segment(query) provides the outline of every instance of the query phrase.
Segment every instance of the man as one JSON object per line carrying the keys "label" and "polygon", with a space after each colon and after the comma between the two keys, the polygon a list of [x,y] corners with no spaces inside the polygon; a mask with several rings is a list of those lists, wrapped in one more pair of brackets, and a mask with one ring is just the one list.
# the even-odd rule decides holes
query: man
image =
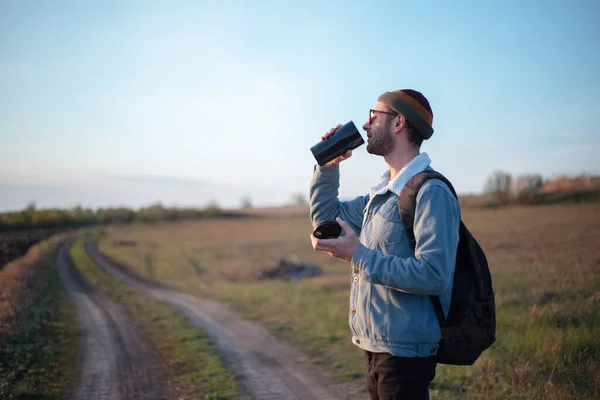
{"label": "man", "polygon": [[[316,166],[310,188],[310,217],[315,226],[319,221],[337,219],[343,230],[343,235],[335,239],[318,239],[311,235],[313,249],[325,252],[351,265],[351,282],[349,323],[354,344],[365,351],[366,374],[368,389],[372,399],[429,399],[428,387],[435,376],[437,352],[442,334],[429,295],[439,296],[446,316],[449,308],[459,234],[460,214],[458,202],[446,184],[436,179],[428,180],[417,194],[414,228],[416,246],[414,252],[408,241],[398,208],[398,197],[405,183],[416,174],[426,169],[431,169],[429,155],[420,151],[421,143],[433,135],[432,121],[433,115],[429,102],[420,92],[406,89],[382,93],[363,128],[367,133],[367,152],[384,158],[388,168],[377,184],[370,188],[367,194],[348,201],[338,201],[339,175],[339,163],[353,155],[350,151],[322,167]],[[339,125],[325,134],[322,139],[334,134]]]}

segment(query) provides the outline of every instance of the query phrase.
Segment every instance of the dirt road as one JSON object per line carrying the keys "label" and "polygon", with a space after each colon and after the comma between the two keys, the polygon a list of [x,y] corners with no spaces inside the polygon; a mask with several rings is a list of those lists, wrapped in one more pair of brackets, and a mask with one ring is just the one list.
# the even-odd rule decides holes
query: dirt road
{"label": "dirt road", "polygon": [[112,275],[152,297],[166,302],[188,317],[191,323],[202,328],[216,343],[227,365],[240,376],[245,398],[268,400],[317,399],[321,400],[332,399],[363,399],[366,395],[359,393],[362,387],[327,383],[320,373],[309,363],[305,356],[288,344],[279,340],[260,324],[245,320],[225,306],[217,302],[195,297],[141,278],[122,265],[99,253],[95,245],[87,242],[86,249],[91,258]]}
{"label": "dirt road", "polygon": [[72,241],[67,241],[60,249],[57,256],[58,271],[77,313],[81,336],[78,360],[78,373],[77,380],[67,397],[73,399],[117,400],[122,399],[167,399],[162,390],[166,376],[162,366],[159,362],[154,348],[145,341],[133,322],[129,319],[122,307],[85,283],[81,278],[68,253]]}

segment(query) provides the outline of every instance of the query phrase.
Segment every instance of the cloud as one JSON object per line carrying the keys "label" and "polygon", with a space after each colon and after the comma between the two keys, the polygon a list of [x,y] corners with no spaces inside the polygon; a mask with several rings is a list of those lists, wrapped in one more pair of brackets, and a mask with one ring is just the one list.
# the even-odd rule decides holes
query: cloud
{"label": "cloud", "polygon": [[170,185],[195,186],[201,187],[205,187],[211,185],[210,183],[200,180],[183,178],[177,177],[155,176],[133,175],[108,175],[113,179],[120,181],[155,184]]}

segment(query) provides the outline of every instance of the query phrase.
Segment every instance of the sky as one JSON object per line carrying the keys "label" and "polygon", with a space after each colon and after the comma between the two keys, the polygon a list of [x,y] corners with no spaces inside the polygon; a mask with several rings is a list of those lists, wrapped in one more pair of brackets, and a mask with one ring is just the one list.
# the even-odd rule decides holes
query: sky
{"label": "sky", "polygon": [[[202,207],[214,202],[224,207],[236,207],[247,197],[256,206],[285,205],[295,193],[307,195],[315,161],[310,149],[330,127],[352,120],[360,129],[380,94],[388,90],[413,89],[422,92],[432,105],[434,134],[420,149],[432,158],[432,166],[450,179],[459,193],[481,193],[487,177],[496,169],[517,175],[535,173],[547,179],[562,175],[600,174],[600,0],[554,1],[302,1],[54,1],[0,0],[0,211],[20,210],[31,200],[39,207],[143,207],[160,201],[163,205]],[[346,200],[365,193],[387,169],[383,158],[368,154],[362,145],[341,166],[340,197]]]}

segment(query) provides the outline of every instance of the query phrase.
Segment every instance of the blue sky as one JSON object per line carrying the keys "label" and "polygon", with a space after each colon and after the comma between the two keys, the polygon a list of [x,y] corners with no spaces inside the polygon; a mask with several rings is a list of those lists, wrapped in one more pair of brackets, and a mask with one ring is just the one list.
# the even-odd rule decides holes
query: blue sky
{"label": "blue sky", "polygon": [[[41,207],[144,205],[159,201],[166,205],[203,206],[212,200],[226,207],[237,206],[246,195],[258,206],[287,203],[293,193],[307,194],[314,161],[309,149],[329,127],[352,120],[361,127],[382,91],[409,88],[419,90],[430,100],[434,114],[434,136],[421,147],[433,160],[432,166],[447,175],[460,193],[480,193],[488,175],[498,168],[514,174],[539,173],[546,178],[564,174],[600,173],[600,1],[339,1],[321,2],[264,1],[162,2],[140,1],[68,2],[0,1],[0,210],[21,209],[31,199]],[[364,145],[343,165],[340,194],[344,199],[363,194],[385,171],[384,159],[367,154]]]}

